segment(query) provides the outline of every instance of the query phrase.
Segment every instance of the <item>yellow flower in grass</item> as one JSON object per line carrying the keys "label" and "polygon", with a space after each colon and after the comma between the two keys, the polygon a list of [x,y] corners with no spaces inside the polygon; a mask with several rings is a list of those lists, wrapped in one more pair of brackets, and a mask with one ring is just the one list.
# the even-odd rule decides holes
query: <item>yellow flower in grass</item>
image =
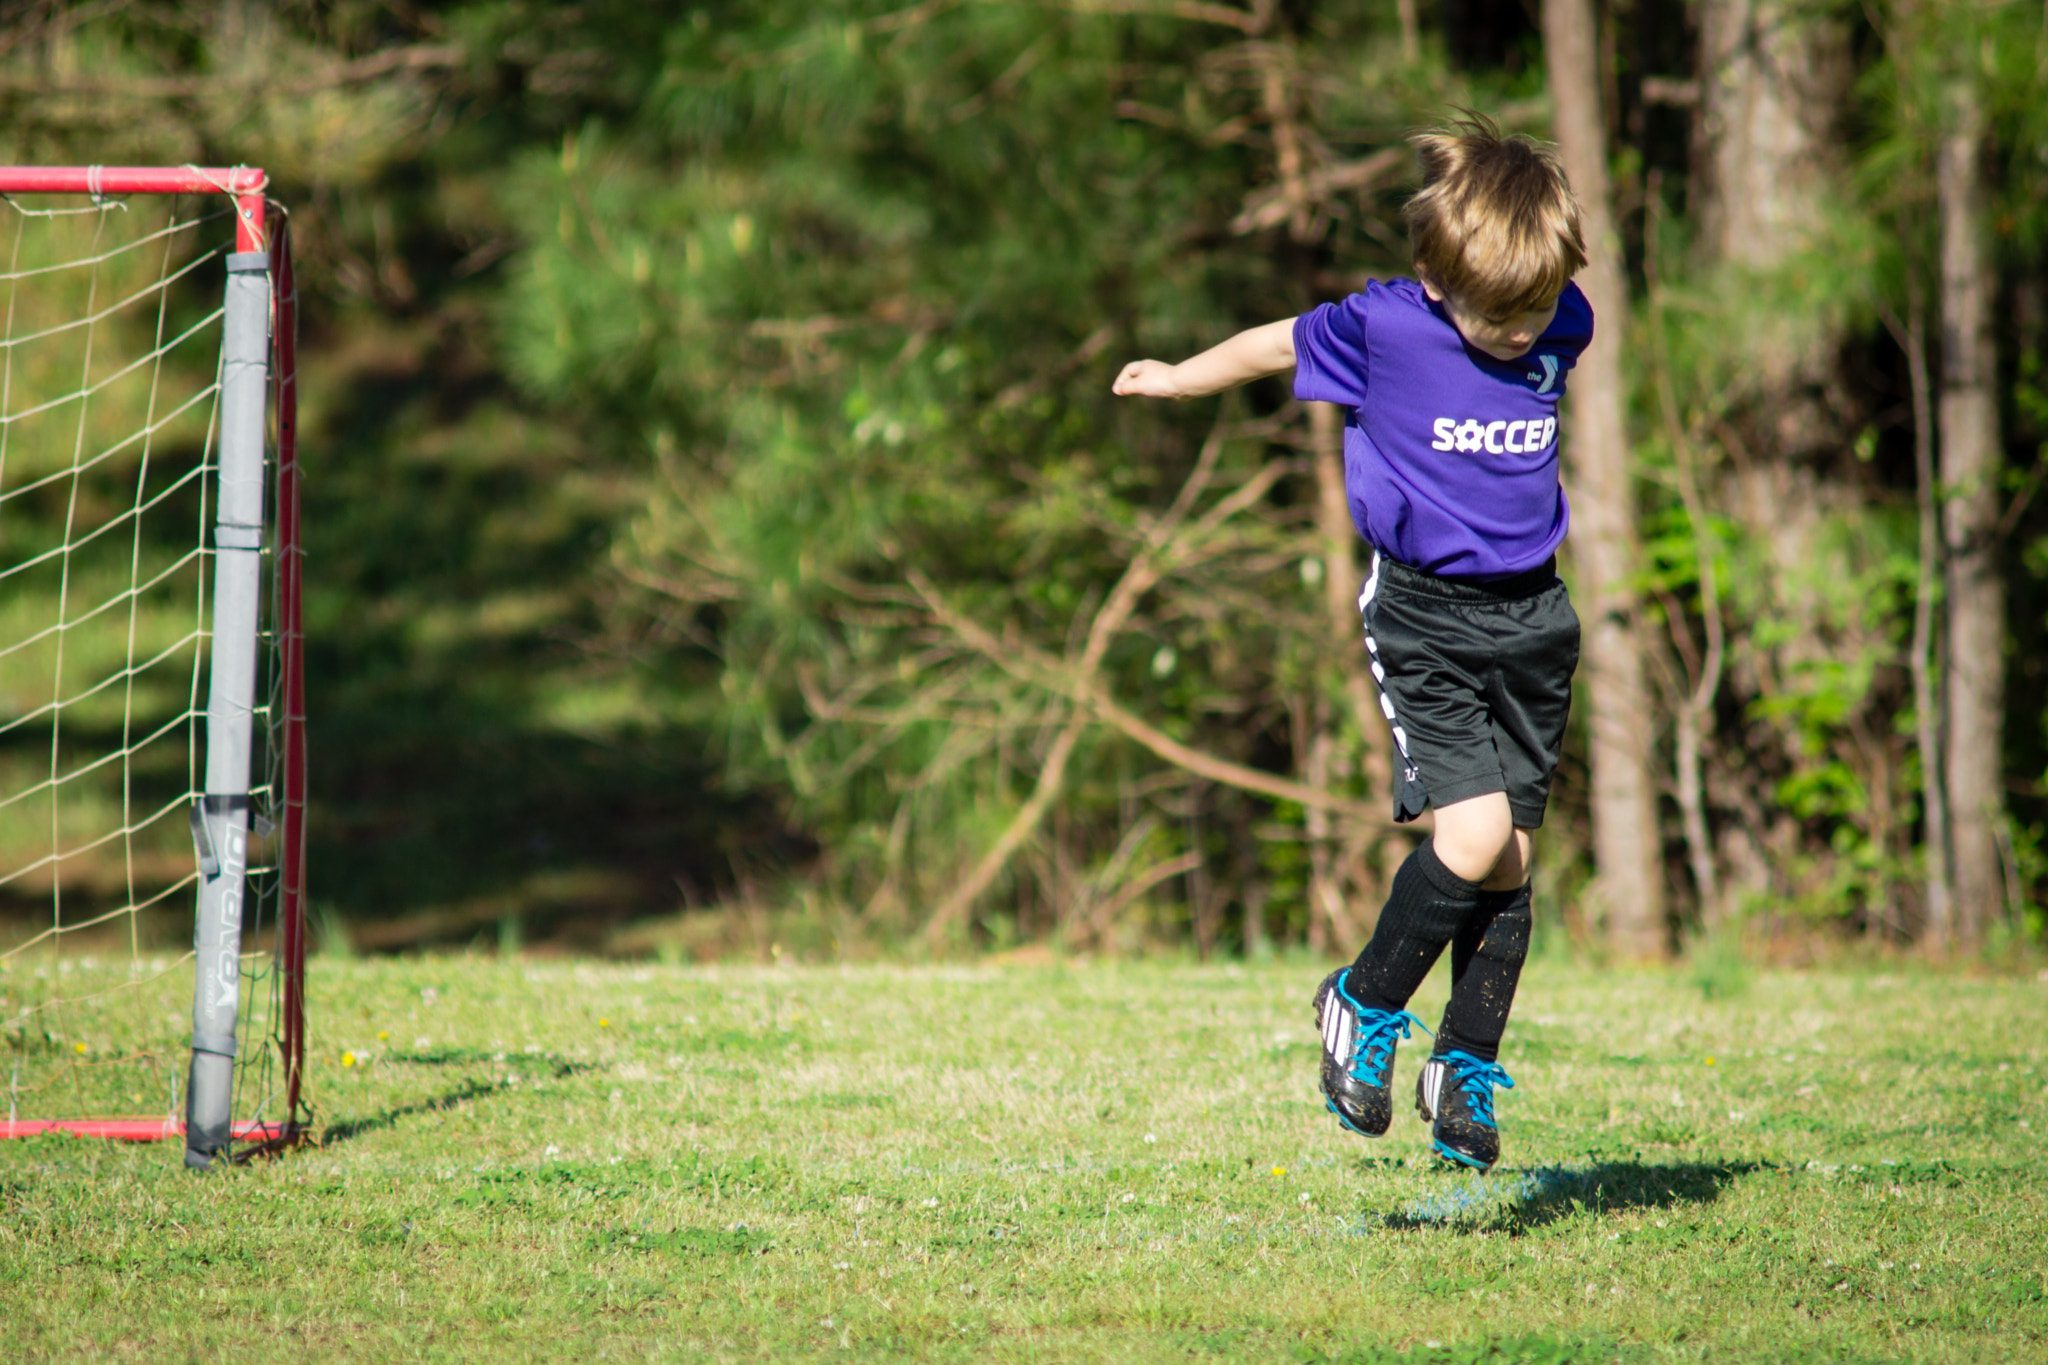
{"label": "yellow flower in grass", "polygon": [[345,1051],[341,1057],[341,1064],[344,1068],[353,1067],[356,1063],[356,1055],[351,1051]]}

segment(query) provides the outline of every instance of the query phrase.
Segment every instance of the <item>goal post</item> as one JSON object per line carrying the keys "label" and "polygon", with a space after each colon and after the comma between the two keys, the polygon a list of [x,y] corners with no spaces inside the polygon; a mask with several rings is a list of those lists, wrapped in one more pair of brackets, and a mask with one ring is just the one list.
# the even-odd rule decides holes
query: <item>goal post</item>
{"label": "goal post", "polygon": [[[200,1168],[304,1137],[305,725],[295,287],[285,218],[265,201],[266,176],[255,168],[0,168],[4,325],[0,339],[0,1027],[10,1053],[5,1137],[57,1131],[121,1139],[185,1138],[185,1163]],[[164,961],[178,903],[192,906],[189,956]],[[189,983],[189,1029],[169,1035],[165,1005],[181,977]],[[149,1117],[108,1112],[153,1092],[160,1100]]]}

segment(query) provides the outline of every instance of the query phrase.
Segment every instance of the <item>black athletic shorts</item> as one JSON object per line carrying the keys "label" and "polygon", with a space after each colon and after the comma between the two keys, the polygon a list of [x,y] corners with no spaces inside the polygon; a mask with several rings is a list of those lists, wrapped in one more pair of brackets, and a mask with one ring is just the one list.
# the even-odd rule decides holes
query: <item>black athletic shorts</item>
{"label": "black athletic shorts", "polygon": [[1580,624],[1553,561],[1505,580],[1481,581],[1442,578],[1398,563],[1377,552],[1359,603],[1371,668],[1396,745],[1394,819],[1411,822],[1429,805],[1440,807],[1485,794],[1505,791],[1516,827],[1540,827],[1567,723],[1580,641]]}

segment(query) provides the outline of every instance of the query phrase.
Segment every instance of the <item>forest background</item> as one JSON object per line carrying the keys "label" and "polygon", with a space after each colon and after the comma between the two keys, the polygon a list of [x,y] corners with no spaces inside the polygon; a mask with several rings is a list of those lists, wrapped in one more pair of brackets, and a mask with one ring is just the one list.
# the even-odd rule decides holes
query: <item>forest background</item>
{"label": "forest background", "polygon": [[1469,107],[1558,143],[1588,212],[1601,339],[1571,381],[1564,460],[1576,518],[1564,570],[1587,626],[1579,705],[1538,860],[1538,922],[1591,954],[1650,958],[1689,948],[1793,954],[1852,943],[2004,955],[2039,950],[2048,877],[2048,499],[2037,496],[2048,464],[2048,8],[1987,0],[1254,0],[945,0],[707,5],[99,2],[0,5],[0,158],[19,164],[261,164],[291,216],[301,281],[314,900],[329,946],[554,945],[617,953],[855,955],[1049,943],[1071,951],[1351,952],[1369,930],[1385,880],[1419,831],[1386,821],[1387,740],[1356,644],[1360,549],[1343,507],[1335,410],[1294,403],[1282,381],[1183,406],[1111,400],[1121,360],[1180,355],[1408,270],[1398,211],[1415,173],[1405,137]]}

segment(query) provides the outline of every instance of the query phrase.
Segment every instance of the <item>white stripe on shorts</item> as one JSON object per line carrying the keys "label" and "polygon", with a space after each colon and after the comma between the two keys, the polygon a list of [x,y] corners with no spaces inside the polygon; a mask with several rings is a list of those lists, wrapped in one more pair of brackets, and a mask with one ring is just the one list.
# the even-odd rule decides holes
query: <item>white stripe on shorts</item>
{"label": "white stripe on shorts", "polygon": [[[1370,659],[1370,668],[1379,691],[1382,710],[1391,727],[1392,735],[1406,767],[1405,780],[1417,781],[1417,770],[1409,753],[1405,729],[1397,722],[1393,700],[1385,688],[1385,669],[1378,655],[1377,643],[1368,629],[1364,636]],[[1375,548],[1369,575],[1362,588],[1357,607],[1362,615],[1375,596],[1379,585],[1382,559],[1380,552]]]}

